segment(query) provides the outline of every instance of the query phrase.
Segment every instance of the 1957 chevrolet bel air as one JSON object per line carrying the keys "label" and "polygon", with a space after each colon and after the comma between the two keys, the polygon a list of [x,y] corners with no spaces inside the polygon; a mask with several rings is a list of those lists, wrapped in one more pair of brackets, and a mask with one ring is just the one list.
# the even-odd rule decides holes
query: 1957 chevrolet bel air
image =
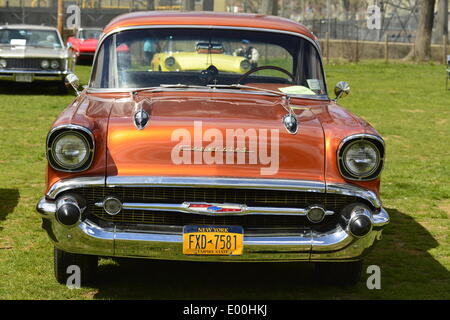
{"label": "1957 chevrolet bel air", "polygon": [[[382,228],[390,221],[379,197],[380,177],[385,155],[385,146],[380,134],[365,121],[338,105],[335,101],[349,93],[349,85],[343,81],[336,85],[334,101],[328,95],[318,41],[313,34],[300,24],[283,18],[244,14],[172,12],[139,12],[119,16],[107,25],[97,47],[89,86],[78,92],[78,78],[72,74],[66,78],[78,95],[53,124],[46,141],[48,163],[46,192],[37,205],[45,229],[54,245],[55,276],[60,283],[66,282],[68,265],[79,265],[83,283],[92,279],[97,269],[98,257],[125,257],[174,260],[238,262],[280,262],[297,261],[314,262],[319,276],[350,283],[358,281],[362,259],[381,237]],[[166,69],[152,70],[143,52],[147,42],[161,46],[170,39],[173,52],[190,52],[201,42],[202,49],[196,58],[203,57],[203,70]],[[247,71],[227,67],[223,56],[238,51],[252,50],[252,68]],[[189,59],[189,55],[176,54],[177,59]],[[220,63],[214,63],[220,53]]]}

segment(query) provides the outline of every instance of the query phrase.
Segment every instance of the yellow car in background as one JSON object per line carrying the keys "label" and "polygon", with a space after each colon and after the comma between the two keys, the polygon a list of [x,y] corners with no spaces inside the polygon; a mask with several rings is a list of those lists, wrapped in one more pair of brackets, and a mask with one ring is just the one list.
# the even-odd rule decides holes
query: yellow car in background
{"label": "yellow car in background", "polygon": [[251,69],[251,63],[244,57],[225,54],[223,45],[218,43],[206,43],[200,42],[196,44],[194,52],[184,52],[186,51],[174,52],[168,51],[155,54],[151,62],[151,70],[154,71],[198,71],[204,70],[213,64],[220,72],[241,73],[245,73]]}

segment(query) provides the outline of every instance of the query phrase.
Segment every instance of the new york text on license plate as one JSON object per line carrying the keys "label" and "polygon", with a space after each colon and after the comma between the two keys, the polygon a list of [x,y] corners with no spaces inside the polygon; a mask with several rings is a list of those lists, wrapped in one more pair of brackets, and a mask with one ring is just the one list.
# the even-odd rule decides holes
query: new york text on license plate
{"label": "new york text on license plate", "polygon": [[183,254],[190,255],[242,255],[243,251],[243,228],[238,226],[185,226],[183,230]]}

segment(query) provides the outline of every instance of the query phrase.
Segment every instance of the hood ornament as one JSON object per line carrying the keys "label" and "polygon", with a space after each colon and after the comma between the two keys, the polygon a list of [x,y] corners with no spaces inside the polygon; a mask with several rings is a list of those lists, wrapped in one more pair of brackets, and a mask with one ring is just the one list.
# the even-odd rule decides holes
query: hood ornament
{"label": "hood ornament", "polygon": [[284,101],[286,108],[285,108],[289,113],[284,116],[283,115],[282,121],[287,131],[292,134],[296,134],[298,130],[298,122],[297,117],[290,104],[290,97],[286,97]]}
{"label": "hood ornament", "polygon": [[148,122],[150,117],[148,113],[144,110],[143,109],[139,109],[134,115],[134,123],[137,129],[141,130],[144,129]]}
{"label": "hood ornament", "polygon": [[298,130],[298,121],[295,115],[296,114],[291,113],[284,115],[282,122],[283,120],[283,123],[288,132],[292,134],[296,134]]}
{"label": "hood ornament", "polygon": [[135,125],[138,130],[143,130],[146,126],[148,123],[150,119],[150,115],[143,109],[143,100],[138,102],[138,92],[134,91],[136,92],[132,92],[132,99],[133,99],[137,110],[134,114],[133,120]]}

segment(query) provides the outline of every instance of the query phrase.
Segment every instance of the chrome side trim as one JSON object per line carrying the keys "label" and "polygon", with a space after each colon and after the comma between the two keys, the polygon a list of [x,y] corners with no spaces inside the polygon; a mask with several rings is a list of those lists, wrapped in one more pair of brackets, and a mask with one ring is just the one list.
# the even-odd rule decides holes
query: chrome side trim
{"label": "chrome side trim", "polygon": [[[216,216],[229,216],[252,215],[280,215],[305,216],[309,209],[301,208],[293,208],[271,207],[249,207],[242,204],[242,211],[236,212],[222,212],[218,213],[210,212],[202,212],[196,211],[188,207],[187,202],[180,204],[152,203],[122,203],[122,210],[133,210],[156,211],[171,211],[194,214]],[[335,211],[326,210],[324,215],[333,215]],[[99,207],[103,207],[103,203],[96,203],[95,205]]]}
{"label": "chrome side trim", "polygon": [[377,209],[381,208],[382,202],[374,192],[369,190],[358,187],[354,185],[347,184],[341,183],[328,183],[326,187],[326,193],[332,193],[345,195],[354,196],[368,200],[371,205]]}
{"label": "chrome side trim", "polygon": [[105,177],[101,176],[100,177],[96,176],[97,177],[81,177],[65,179],[59,181],[52,185],[46,194],[46,197],[50,199],[54,199],[62,192],[73,189],[78,188],[84,187],[105,186]]}

